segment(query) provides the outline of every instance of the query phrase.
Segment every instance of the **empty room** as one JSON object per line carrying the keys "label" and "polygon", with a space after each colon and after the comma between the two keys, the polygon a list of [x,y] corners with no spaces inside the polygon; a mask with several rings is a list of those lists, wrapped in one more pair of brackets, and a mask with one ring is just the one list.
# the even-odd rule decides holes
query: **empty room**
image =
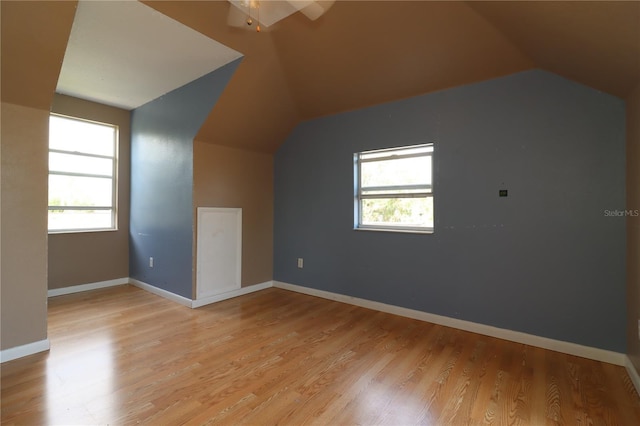
{"label": "empty room", "polygon": [[193,1],[1,1],[0,384],[2,425],[180,425],[184,424],[321,425],[640,424],[640,1],[566,2],[243,0]]}

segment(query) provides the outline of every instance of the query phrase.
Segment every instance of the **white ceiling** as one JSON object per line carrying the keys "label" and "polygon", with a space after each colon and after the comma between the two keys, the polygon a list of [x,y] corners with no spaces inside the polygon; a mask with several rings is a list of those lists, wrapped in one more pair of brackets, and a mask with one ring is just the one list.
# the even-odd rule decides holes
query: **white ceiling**
{"label": "white ceiling", "polygon": [[126,109],[133,109],[203,76],[242,56],[242,54],[225,46],[137,1],[89,1],[81,0],[78,5],[57,86],[56,92]]}

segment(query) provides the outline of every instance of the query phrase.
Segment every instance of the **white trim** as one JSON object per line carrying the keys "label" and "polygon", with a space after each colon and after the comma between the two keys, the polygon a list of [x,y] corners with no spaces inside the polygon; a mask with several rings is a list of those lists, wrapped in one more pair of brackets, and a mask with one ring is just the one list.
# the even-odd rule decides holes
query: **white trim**
{"label": "white trim", "polygon": [[640,394],[640,376],[628,355],[625,358],[625,365],[624,365],[631,380],[637,392]]}
{"label": "white trim", "polygon": [[621,353],[606,350],[543,337],[525,333],[443,316],[396,306],[320,290],[276,281],[272,281],[274,287],[323,298],[392,314],[446,326],[524,344],[604,362],[621,366],[626,366],[626,355]]}
{"label": "white trim", "polygon": [[56,289],[48,290],[48,297],[51,297],[103,288],[113,286],[130,284],[149,292],[191,308],[196,308],[220,301],[229,299],[254,292],[273,287],[273,282],[269,281],[233,290],[216,295],[194,300],[184,297],[133,278],[128,277],[117,279]]}
{"label": "white trim", "polygon": [[191,308],[192,300],[187,298],[168,291],[143,282],[133,278],[129,278],[129,283],[137,287],[180,304]]}
{"label": "white trim", "polygon": [[[227,292],[241,289],[242,251],[242,208],[197,207],[196,264],[196,298],[204,300],[216,297],[218,291]],[[212,268],[232,266],[235,261],[235,275],[233,280],[221,282],[219,277],[208,274],[203,265],[213,266]],[[224,248],[225,255],[216,255],[216,244],[227,238],[219,236],[235,231],[235,258],[231,259],[227,257],[231,252],[231,248]],[[231,228],[220,228],[222,217],[230,215],[235,219],[235,226]],[[216,258],[213,265],[207,257],[212,255]],[[218,216],[211,220],[205,219],[215,215]],[[212,224],[215,229],[210,229]],[[205,231],[205,224],[208,225]],[[227,276],[223,271],[222,275]]]}
{"label": "white trim", "polygon": [[125,277],[121,278],[97,282],[61,288],[53,289],[48,290],[48,297],[52,297],[69,294],[86,291],[103,288],[114,286],[129,284],[129,277]]}
{"label": "white trim", "polygon": [[129,279],[130,284],[170,300],[191,308],[196,308],[220,301],[229,299],[268,288],[273,287],[273,282],[271,281],[249,286],[208,297],[202,299],[192,300],[176,294],[132,278]]}
{"label": "white trim", "polygon": [[41,352],[48,351],[50,348],[50,343],[48,339],[42,340],[19,346],[7,349],[0,351],[0,363],[2,363],[34,354]]}
{"label": "white trim", "polygon": [[220,301],[229,299],[254,292],[273,287],[273,282],[271,281],[266,282],[241,288],[216,295],[194,300],[190,303],[192,308],[196,308],[213,303]]}
{"label": "white trim", "polygon": [[[197,308],[209,304],[273,287],[336,301],[401,316],[472,332],[493,337],[595,360],[625,367],[636,389],[640,394],[640,377],[631,362],[627,355],[620,353],[515,331],[472,322],[373,301],[277,281],[269,281],[197,300],[192,300],[132,278],[122,278],[114,280],[69,287],[61,289],[49,290],[49,297],[129,283],[137,287],[191,308]],[[49,341],[45,340],[15,348],[11,348],[0,352],[0,358],[3,362],[49,349]],[[14,351],[18,351],[16,356],[9,358]]]}

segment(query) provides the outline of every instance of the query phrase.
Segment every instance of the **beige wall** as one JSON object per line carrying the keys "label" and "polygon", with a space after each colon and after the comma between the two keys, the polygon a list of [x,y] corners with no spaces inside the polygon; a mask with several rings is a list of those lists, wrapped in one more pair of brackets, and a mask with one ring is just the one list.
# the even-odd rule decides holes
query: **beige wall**
{"label": "beige wall", "polygon": [[[194,188],[193,192],[194,212],[194,223],[197,224],[197,207],[217,207],[242,208],[243,223],[242,256],[242,287],[272,280],[273,276],[273,156],[269,154],[240,150],[196,141],[194,145]],[[194,268],[195,264],[195,234],[194,236]]]}
{"label": "beige wall", "polygon": [[[640,340],[638,334],[638,321],[640,317],[640,217],[627,216],[627,312],[628,318],[627,351],[637,371],[640,372]],[[633,210],[640,209],[640,83],[627,99],[627,150],[626,154],[627,162],[627,210]]]}
{"label": "beige wall", "polygon": [[0,1],[1,19],[1,67],[0,78],[2,85],[2,101],[46,110],[50,108],[76,10],[77,1]]}
{"label": "beige wall", "polygon": [[1,219],[0,233],[2,261],[0,277],[1,321],[0,350],[40,341],[47,338],[47,191],[48,159],[47,155],[48,135],[48,111],[2,102],[1,107],[1,199],[0,203]]}
{"label": "beige wall", "polygon": [[48,252],[49,271],[48,288],[52,289],[128,277],[129,273],[128,248],[130,160],[130,112],[128,111],[62,95],[55,95],[51,112],[112,124],[119,125],[118,188],[118,231],[112,231],[54,234],[49,235]]}

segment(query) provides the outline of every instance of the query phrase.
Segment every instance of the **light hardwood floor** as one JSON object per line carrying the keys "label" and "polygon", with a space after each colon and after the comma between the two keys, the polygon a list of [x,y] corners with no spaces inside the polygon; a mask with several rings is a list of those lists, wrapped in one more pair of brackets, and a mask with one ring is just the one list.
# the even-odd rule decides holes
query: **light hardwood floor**
{"label": "light hardwood floor", "polygon": [[1,366],[2,425],[87,424],[127,424],[177,425],[225,424],[288,425],[389,424],[466,425],[495,424],[640,425],[640,400],[624,368],[278,289],[269,289],[193,310],[128,285],[52,298],[49,302],[49,324],[50,352],[5,363]]}

